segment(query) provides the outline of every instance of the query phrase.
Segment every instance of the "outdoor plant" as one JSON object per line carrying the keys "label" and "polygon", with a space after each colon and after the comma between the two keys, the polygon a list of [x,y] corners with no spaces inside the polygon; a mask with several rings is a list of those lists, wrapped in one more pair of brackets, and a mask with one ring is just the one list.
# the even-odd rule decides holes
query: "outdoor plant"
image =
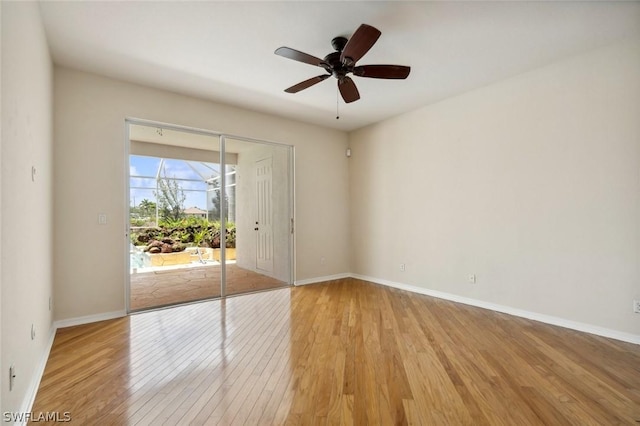
{"label": "outdoor plant", "polygon": [[228,221],[226,228],[226,248],[235,248],[236,246],[236,228],[235,223],[229,222]]}
{"label": "outdoor plant", "polygon": [[136,227],[140,227],[145,225],[148,221],[144,218],[131,218],[130,221],[131,226]]}
{"label": "outdoor plant", "polygon": [[[220,248],[221,240],[220,224],[218,221],[214,222],[207,222],[206,219],[198,218],[194,218],[190,221],[184,220],[174,222],[170,222],[171,226],[166,222],[163,223],[164,226],[150,228],[140,229],[131,232],[131,242],[135,245],[147,245],[154,240],[161,241],[164,239],[169,239],[175,242],[183,245],[192,243],[197,246],[201,246],[205,245],[211,248]],[[226,248],[235,248],[236,240],[236,227],[234,222],[228,222],[226,228]]]}
{"label": "outdoor plant", "polygon": [[205,238],[207,234],[207,229],[205,228],[206,229],[201,229],[197,231],[193,234],[194,238],[194,243],[196,247],[201,247],[204,242]]}
{"label": "outdoor plant", "polygon": [[212,226],[208,227],[204,241],[210,248],[220,248],[220,234],[219,225],[217,226]]}
{"label": "outdoor plant", "polygon": [[[177,181],[166,176],[166,173],[162,178],[158,180],[158,191],[154,191],[154,194],[157,200],[159,213],[165,219],[179,220],[183,217],[184,203],[186,197],[182,188]],[[165,172],[163,169],[163,175]]]}

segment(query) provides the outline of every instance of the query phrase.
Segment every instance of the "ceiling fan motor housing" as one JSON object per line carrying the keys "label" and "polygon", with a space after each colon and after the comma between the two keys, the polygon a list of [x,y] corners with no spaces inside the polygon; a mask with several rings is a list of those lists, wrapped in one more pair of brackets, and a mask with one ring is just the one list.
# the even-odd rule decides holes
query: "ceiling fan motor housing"
{"label": "ceiling fan motor housing", "polygon": [[330,55],[325,56],[324,60],[329,66],[329,68],[324,68],[335,77],[339,79],[343,78],[350,70],[344,65],[340,59],[341,52],[337,51],[339,52],[335,52],[328,54]]}
{"label": "ceiling fan motor housing", "polygon": [[344,65],[341,60],[341,53],[347,43],[348,39],[344,37],[336,37],[332,39],[331,44],[336,51],[331,53],[324,57],[324,62],[330,66],[325,69],[336,78],[341,81],[345,77],[347,73],[352,72],[349,68]]}

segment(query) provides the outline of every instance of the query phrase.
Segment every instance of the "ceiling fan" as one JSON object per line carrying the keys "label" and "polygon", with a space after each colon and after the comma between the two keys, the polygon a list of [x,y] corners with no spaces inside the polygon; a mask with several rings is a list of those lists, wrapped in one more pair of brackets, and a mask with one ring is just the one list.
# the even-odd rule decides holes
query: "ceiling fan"
{"label": "ceiling fan", "polygon": [[367,24],[362,24],[355,32],[350,39],[343,37],[336,37],[330,42],[335,51],[321,59],[288,47],[281,47],[275,50],[276,55],[323,68],[328,73],[316,76],[285,89],[286,93],[297,93],[327,79],[333,75],[337,80],[340,93],[346,103],[351,103],[361,98],[355,84],[348,74],[363,77],[383,79],[406,79],[410,72],[410,66],[392,65],[356,65],[357,61],[365,55],[377,41],[381,34],[379,30]]}

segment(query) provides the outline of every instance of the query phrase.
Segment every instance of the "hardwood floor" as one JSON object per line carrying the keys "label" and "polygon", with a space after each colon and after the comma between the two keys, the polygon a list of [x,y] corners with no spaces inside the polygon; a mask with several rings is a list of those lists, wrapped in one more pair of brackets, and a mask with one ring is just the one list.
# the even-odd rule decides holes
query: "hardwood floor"
{"label": "hardwood floor", "polygon": [[69,412],[75,425],[211,424],[230,425],[317,424],[391,425],[396,424],[444,425],[633,424],[640,422],[640,346],[634,345],[351,279],[321,284],[276,290],[143,313],[120,319],[58,330],[32,412]]}
{"label": "hardwood floor", "polygon": [[[207,265],[184,268],[170,269],[131,274],[130,287],[130,307],[132,311],[218,297],[220,296],[221,269],[220,265]],[[289,286],[287,283],[268,276],[241,268],[235,264],[229,263],[226,271],[227,295],[257,291]]]}

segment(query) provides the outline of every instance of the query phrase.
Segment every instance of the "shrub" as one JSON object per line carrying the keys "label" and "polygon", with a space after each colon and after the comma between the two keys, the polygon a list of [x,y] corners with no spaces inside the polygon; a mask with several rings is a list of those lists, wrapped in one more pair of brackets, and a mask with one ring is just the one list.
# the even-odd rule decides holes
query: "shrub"
{"label": "shrub", "polygon": [[[151,241],[156,240],[170,239],[184,245],[193,243],[198,246],[205,245],[212,248],[220,248],[221,235],[219,222],[209,222],[204,219],[195,217],[176,221],[161,221],[162,225],[159,227],[154,227],[132,230],[130,237],[131,241],[134,245],[148,245]],[[226,226],[226,248],[235,248],[236,240],[236,228],[235,223],[228,222]]]}

